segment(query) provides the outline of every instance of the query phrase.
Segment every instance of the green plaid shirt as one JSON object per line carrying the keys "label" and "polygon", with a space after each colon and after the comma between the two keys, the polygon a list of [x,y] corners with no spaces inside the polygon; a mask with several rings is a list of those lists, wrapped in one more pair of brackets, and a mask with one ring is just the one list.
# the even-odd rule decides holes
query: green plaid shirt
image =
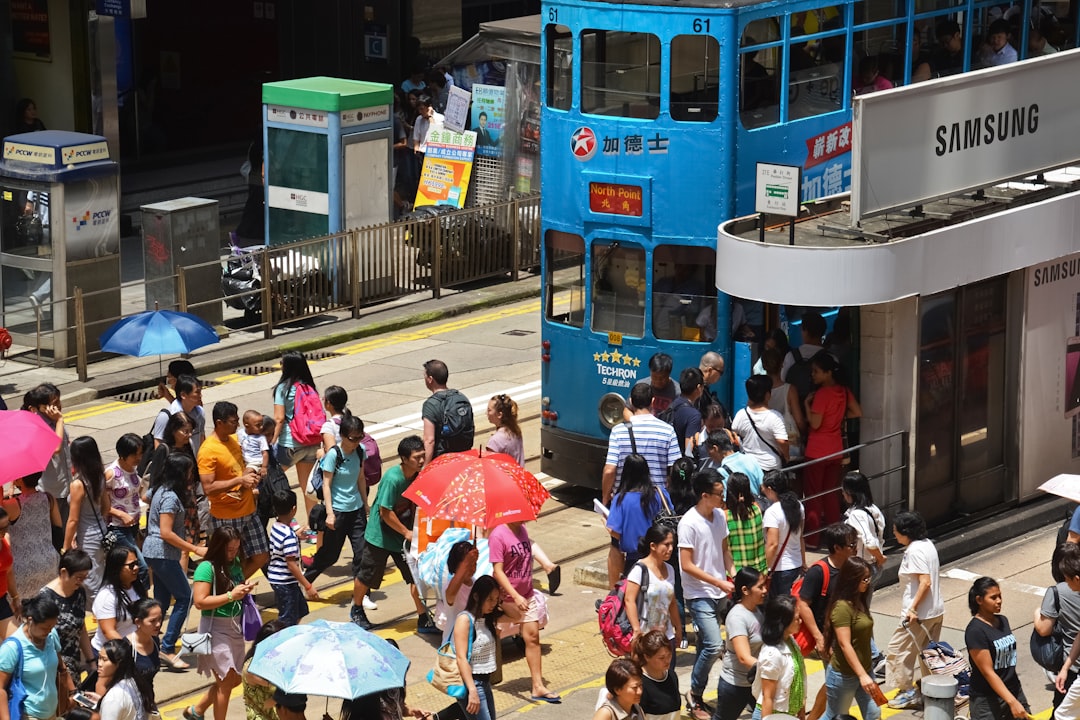
{"label": "green plaid shirt", "polygon": [[730,510],[727,511],[727,520],[729,532],[728,542],[733,556],[734,566],[731,570],[733,574],[746,565],[763,572],[767,571],[762,513],[756,504],[750,504],[751,513],[747,520],[740,520],[733,516]]}

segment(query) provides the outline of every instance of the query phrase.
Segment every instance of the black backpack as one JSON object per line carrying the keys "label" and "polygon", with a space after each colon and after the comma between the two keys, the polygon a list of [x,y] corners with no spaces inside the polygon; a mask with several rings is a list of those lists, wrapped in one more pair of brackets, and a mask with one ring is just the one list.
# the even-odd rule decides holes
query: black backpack
{"label": "black backpack", "polygon": [[155,448],[155,439],[153,435],[153,427],[162,413],[166,414],[167,418],[172,415],[168,408],[163,408],[159,412],[154,421],[149,432],[142,436],[142,454],[139,462],[136,468],[136,471],[140,478],[145,477],[149,469],[149,464]]}
{"label": "black backpack", "polygon": [[815,386],[811,374],[811,369],[810,358],[804,358],[798,348],[791,348],[791,354],[795,359],[795,363],[790,367],[785,378],[786,382],[795,387],[797,392],[800,403],[803,403],[808,395],[815,390]]}
{"label": "black backpack", "polygon": [[269,455],[269,461],[266,474],[259,484],[259,494],[257,500],[257,513],[264,527],[271,518],[275,517],[274,508],[278,499],[286,496],[291,492],[290,481],[272,451]]}
{"label": "black backpack", "polygon": [[473,412],[471,404],[467,397],[459,391],[454,389],[450,389],[443,392],[442,396],[443,404],[441,425],[437,428],[436,447],[437,454],[442,454],[448,452],[462,452],[472,448],[475,430]]}

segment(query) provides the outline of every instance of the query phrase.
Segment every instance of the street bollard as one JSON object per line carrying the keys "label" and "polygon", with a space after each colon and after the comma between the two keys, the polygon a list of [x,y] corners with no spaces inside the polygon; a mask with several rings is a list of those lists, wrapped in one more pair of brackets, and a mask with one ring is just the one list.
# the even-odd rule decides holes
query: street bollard
{"label": "street bollard", "polygon": [[923,678],[921,682],[921,689],[924,700],[924,720],[953,720],[955,713],[955,700],[958,689],[958,682],[954,677],[943,675],[931,675]]}

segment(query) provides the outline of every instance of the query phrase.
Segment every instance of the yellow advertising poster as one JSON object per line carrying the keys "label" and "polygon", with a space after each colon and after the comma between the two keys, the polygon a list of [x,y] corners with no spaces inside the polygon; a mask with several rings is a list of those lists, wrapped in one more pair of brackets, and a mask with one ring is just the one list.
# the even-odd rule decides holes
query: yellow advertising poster
{"label": "yellow advertising poster", "polygon": [[414,206],[437,205],[450,205],[461,208],[466,198],[476,145],[477,135],[474,131],[456,132],[440,128],[429,131],[426,141],[426,152]]}

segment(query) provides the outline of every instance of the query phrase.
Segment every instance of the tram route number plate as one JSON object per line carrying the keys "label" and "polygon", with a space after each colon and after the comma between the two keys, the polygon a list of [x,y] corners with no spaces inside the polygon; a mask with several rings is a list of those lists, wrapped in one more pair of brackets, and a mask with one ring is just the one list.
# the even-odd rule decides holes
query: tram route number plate
{"label": "tram route number plate", "polygon": [[589,182],[589,203],[591,212],[638,217],[643,215],[643,191],[642,186],[600,182]]}
{"label": "tram route number plate", "polygon": [[608,344],[611,345],[621,346],[623,342],[623,337],[621,333],[617,332],[608,332]]}

